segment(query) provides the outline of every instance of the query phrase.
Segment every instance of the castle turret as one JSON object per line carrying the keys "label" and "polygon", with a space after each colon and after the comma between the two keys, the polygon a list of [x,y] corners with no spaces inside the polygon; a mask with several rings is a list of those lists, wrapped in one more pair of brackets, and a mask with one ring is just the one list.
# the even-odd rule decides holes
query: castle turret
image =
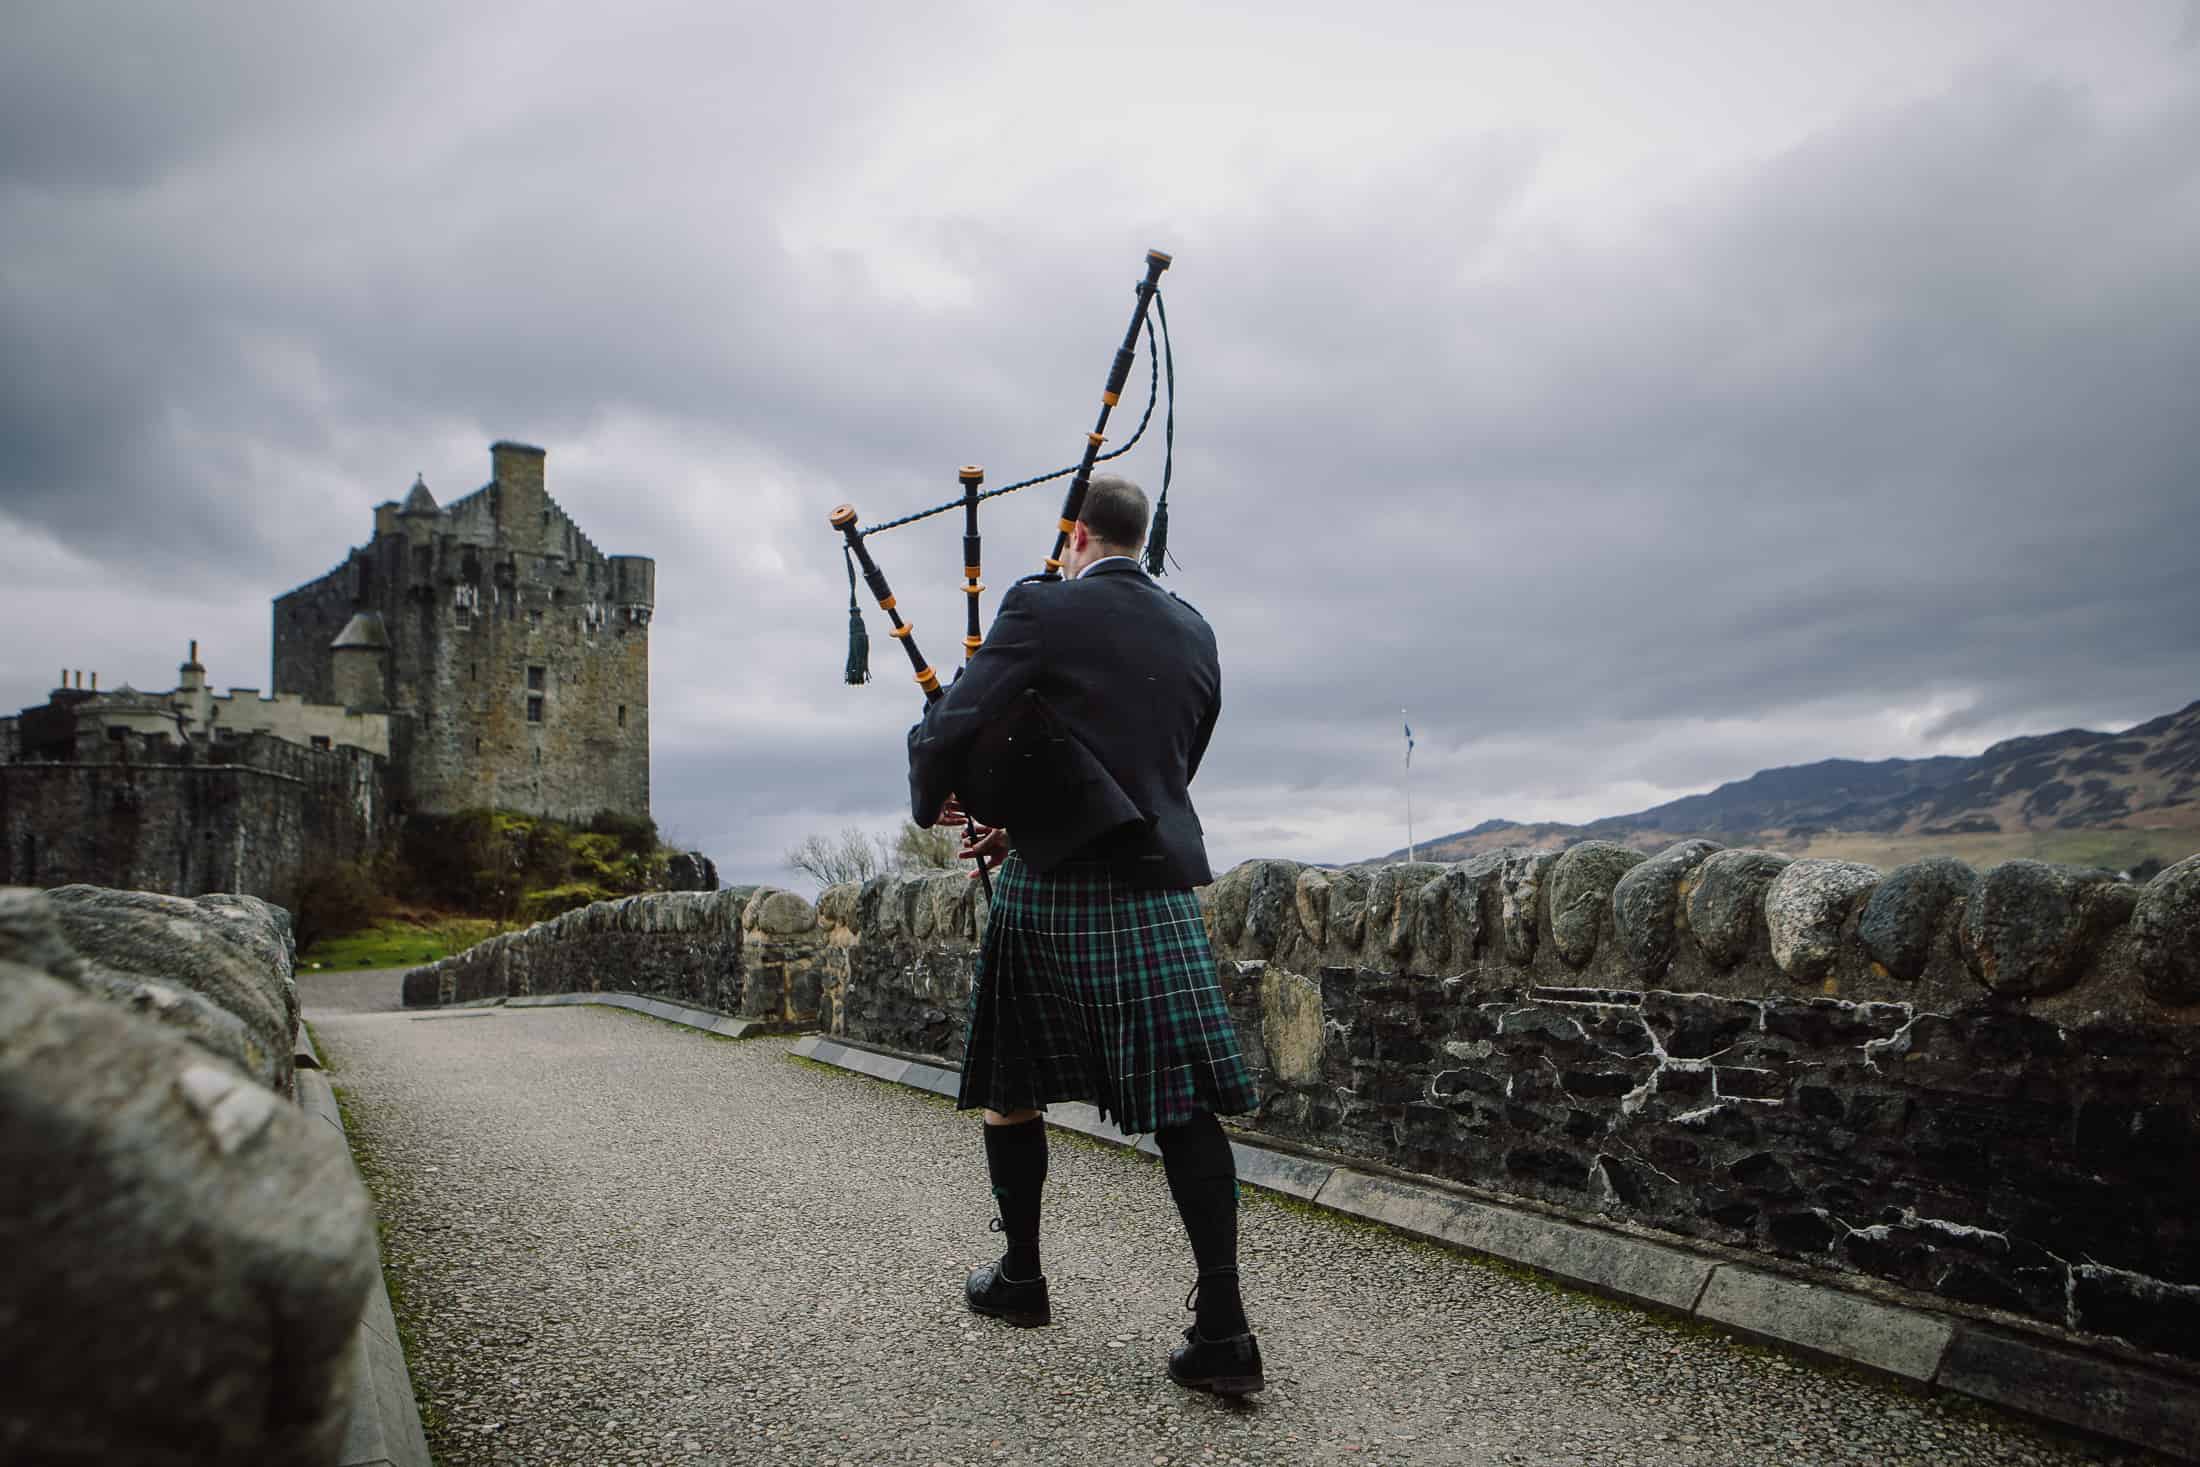
{"label": "castle turret", "polygon": [[424,481],[424,476],[417,475],[397,515],[408,541],[415,546],[427,545],[432,540],[440,513],[439,507]]}
{"label": "castle turret", "polygon": [[647,625],[654,608],[654,558],[626,555],[608,556],[610,579],[610,602],[616,612],[634,624]]}
{"label": "castle turret", "polygon": [[379,612],[362,611],[353,616],[332,645],[334,686],[337,703],[357,711],[388,711],[387,672],[389,644],[383,619]]}

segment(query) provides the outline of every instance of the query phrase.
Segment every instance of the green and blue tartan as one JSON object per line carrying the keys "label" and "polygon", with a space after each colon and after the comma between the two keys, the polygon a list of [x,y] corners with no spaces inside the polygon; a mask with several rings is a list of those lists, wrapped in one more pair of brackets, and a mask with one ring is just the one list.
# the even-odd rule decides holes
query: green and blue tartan
{"label": "green and blue tartan", "polygon": [[1118,880],[1105,862],[1074,861],[1041,876],[1012,852],[994,876],[994,897],[973,988],[958,1107],[1012,1111],[1071,1101],[1090,1102],[1130,1135],[1184,1123],[1202,1111],[1228,1116],[1255,1110],[1260,1101],[1222,997],[1199,903],[1192,890],[1140,890]]}

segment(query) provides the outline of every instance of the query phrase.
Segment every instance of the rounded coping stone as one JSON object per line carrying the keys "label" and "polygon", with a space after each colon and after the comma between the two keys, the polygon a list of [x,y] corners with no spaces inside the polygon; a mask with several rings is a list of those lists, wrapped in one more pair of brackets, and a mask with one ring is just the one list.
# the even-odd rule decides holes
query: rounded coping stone
{"label": "rounded coping stone", "polygon": [[1925,973],[1936,933],[1949,906],[1965,896],[1976,876],[1968,864],[1948,856],[1934,856],[1899,867],[1889,873],[1872,894],[1858,922],[1858,936],[1872,962],[1903,981],[1915,981]]}
{"label": "rounded coping stone", "polygon": [[1484,852],[1455,863],[1424,884],[1417,895],[1416,958],[1426,967],[1447,963],[1456,969],[1471,963],[1492,934],[1487,927],[1483,894],[1494,886],[1504,868],[1502,852]]}
{"label": "rounded coping stone", "polygon": [[1256,862],[1242,862],[1224,874],[1213,886],[1213,910],[1217,935],[1224,944],[1236,944],[1245,932]]}
{"label": "rounded coping stone", "polygon": [[854,926],[857,918],[858,899],[862,888],[861,883],[845,882],[826,888],[819,896],[817,908],[820,920],[838,926]]}
{"label": "rounded coping stone", "polygon": [[1316,947],[1324,946],[1327,941],[1332,884],[1328,874],[1319,868],[1307,867],[1300,871],[1294,887],[1294,903],[1302,929]]}
{"label": "rounded coping stone", "polygon": [[1615,886],[1612,897],[1615,926],[1634,972],[1647,977],[1662,976],[1669,966],[1677,944],[1677,930],[1683,896],[1682,885],[1704,862],[1723,848],[1714,842],[1701,838],[1678,842],[1626,872]]}
{"label": "rounded coping stone", "polygon": [[1992,992],[2007,996],[2040,996],[2065,990],[2077,982],[2090,955],[2091,939],[2124,905],[2114,877],[2106,872],[2019,859],[2005,862],[1975,876],[1968,892],[1960,936],[1965,960],[1974,976]]}
{"label": "rounded coping stone", "polygon": [[1296,885],[1299,868],[1296,862],[1278,859],[1266,859],[1251,863],[1254,868],[1248,895],[1243,935],[1246,943],[1262,956],[1270,955],[1282,944],[1296,918]]}
{"label": "rounded coping stone", "polygon": [[1532,963],[1539,939],[1538,919],[1542,885],[1561,854],[1554,851],[1508,849],[1500,853],[1503,862],[1500,873],[1501,901],[1500,916],[1507,960],[1524,968]]}
{"label": "rounded coping stone", "polygon": [[1861,898],[1881,882],[1879,869],[1860,863],[1836,860],[1802,859],[1782,870],[1765,890],[1764,907],[1774,961],[1785,974],[1798,981],[1816,981],[1830,975],[1838,959],[1843,925]]}
{"label": "rounded coping stone", "polygon": [[1370,878],[1366,868],[1353,867],[1331,872],[1331,894],[1329,902],[1329,934],[1331,944],[1357,950],[1365,936],[1366,906],[1370,888]]}
{"label": "rounded coping stone", "polygon": [[2140,893],[2130,918],[2144,985],[2150,996],[2166,1004],[2185,1004],[2200,1001],[2200,854],[2178,862],[2155,876]]}
{"label": "rounded coping stone", "polygon": [[1763,911],[1765,892],[1794,859],[1780,853],[1746,848],[1722,850],[1706,858],[1696,871],[1686,902],[1688,924],[1704,954],[1720,969],[1731,969],[1749,956]]}
{"label": "rounded coping stone", "polygon": [[1418,911],[1416,901],[1421,888],[1445,868],[1438,862],[1409,862],[1386,865],[1376,872],[1368,890],[1363,946],[1379,946],[1384,954],[1402,964],[1411,959]]}
{"label": "rounded coping stone", "polygon": [[0,962],[12,963],[70,982],[79,982],[88,967],[63,935],[55,908],[43,890],[21,887],[0,887]]}
{"label": "rounded coping stone", "polygon": [[762,887],[752,895],[743,913],[743,926],[759,930],[768,936],[796,936],[817,928],[819,915],[817,909],[797,894],[782,889]]}
{"label": "rounded coping stone", "polygon": [[1562,852],[1551,871],[1551,931],[1558,955],[1570,967],[1581,969],[1594,957],[1620,879],[1649,859],[1642,853],[1613,842],[1587,840]]}

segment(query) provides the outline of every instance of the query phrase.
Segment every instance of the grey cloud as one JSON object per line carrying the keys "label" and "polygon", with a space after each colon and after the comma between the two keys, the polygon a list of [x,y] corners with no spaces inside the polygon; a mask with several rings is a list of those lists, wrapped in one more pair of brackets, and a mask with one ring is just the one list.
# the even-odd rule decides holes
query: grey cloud
{"label": "grey cloud", "polygon": [[[865,205],[836,193],[883,129],[917,125],[896,104],[903,73],[955,48],[957,33],[885,11],[790,12],[766,32],[668,7],[638,26],[501,30],[489,11],[410,46],[317,11],[253,42],[202,17],[165,43],[192,63],[142,87],[83,40],[23,48],[14,115],[41,120],[0,161],[0,433],[0,513],[94,551],[117,575],[167,585],[227,559],[252,600],[319,573],[420,466],[445,498],[479,483],[489,436],[545,442],[553,489],[602,546],[660,557],[659,809],[732,845],[778,812],[893,811],[912,690],[874,624],[874,688],[837,687],[846,585],[822,512],[845,496],[874,520],[953,493],[953,466],[976,458],[1001,482],[1073,456],[1146,245],[1178,250],[1167,290],[1183,389],[1173,527],[1183,592],[1215,621],[1224,647],[1226,716],[1204,781],[1219,809],[1239,790],[1299,790],[1326,822],[1390,798],[1360,752],[1410,702],[1419,727],[1549,744],[1547,759],[1501,759],[1515,794],[1630,780],[1714,783],[1767,762],[1849,752],[1715,732],[1679,754],[1659,739],[1685,720],[1762,718],[1838,698],[1896,708],[1966,698],[1935,738],[2077,708],[2167,710],[2200,692],[2200,580],[2189,530],[2200,430],[2183,401],[2199,374],[2200,88],[2136,120],[2114,120],[2084,91],[2004,63],[1920,101],[1856,116],[1699,186],[1623,243],[1570,241],[1534,204],[1552,135],[1429,136],[1171,217],[1142,217],[1134,178],[1078,159],[1091,195],[1133,202],[1089,220],[1010,196],[978,216],[906,219],[903,248],[960,276],[966,293],[913,300],[864,258],[790,233],[802,208]],[[881,553],[943,654],[957,527],[946,520],[896,533]],[[730,725],[714,749],[680,707],[730,677],[774,687],[812,738]],[[989,581],[1035,564],[1059,499],[1050,485],[988,508]],[[326,93],[291,77],[301,54],[364,45]],[[1158,489],[1158,430],[1123,466]]]}

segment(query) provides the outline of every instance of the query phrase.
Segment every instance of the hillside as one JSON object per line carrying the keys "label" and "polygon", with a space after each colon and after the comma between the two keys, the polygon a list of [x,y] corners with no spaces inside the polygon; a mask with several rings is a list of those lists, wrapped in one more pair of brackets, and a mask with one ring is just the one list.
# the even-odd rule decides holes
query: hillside
{"label": "hillside", "polygon": [[[1869,762],[1841,759],[1769,769],[1702,794],[1581,825],[1492,821],[1418,845],[1421,858],[1447,861],[1503,846],[1560,847],[1589,839],[1612,840],[1646,850],[1691,837],[1820,854],[1833,845],[1899,852],[1925,846],[1957,853],[2029,854],[2064,849],[2123,849],[2154,856],[2200,849],[2200,700],[2181,710],[2116,733],[2074,730],[2007,740],[1972,758],[1942,756]],[[2077,832],[2128,831],[2132,839],[2102,844]]]}

